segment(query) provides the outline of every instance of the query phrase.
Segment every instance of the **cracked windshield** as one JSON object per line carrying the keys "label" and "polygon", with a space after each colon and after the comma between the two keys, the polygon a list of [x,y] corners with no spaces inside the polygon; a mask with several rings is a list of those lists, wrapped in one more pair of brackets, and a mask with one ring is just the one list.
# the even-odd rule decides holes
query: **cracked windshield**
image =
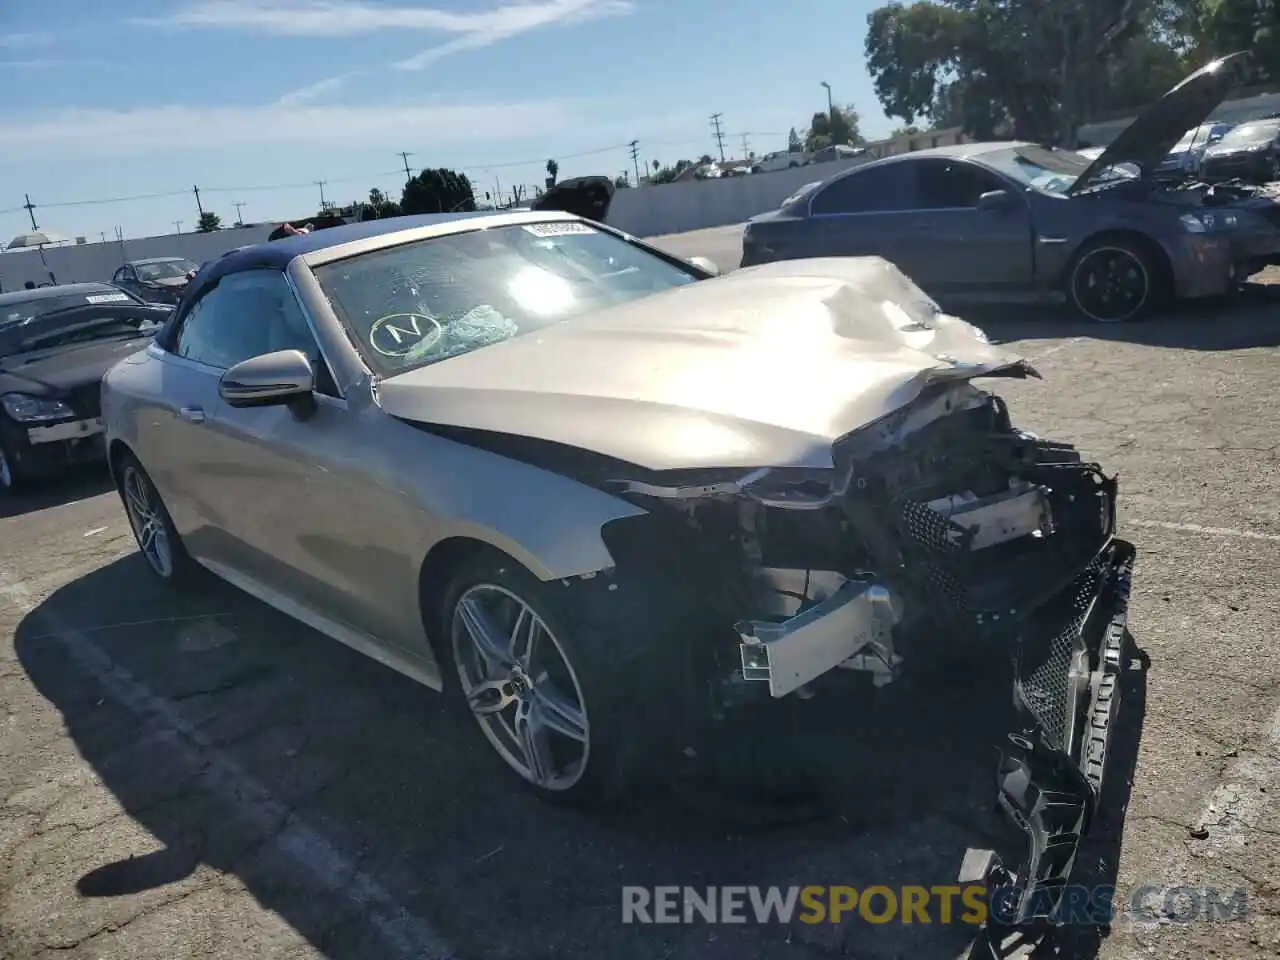
{"label": "cracked windshield", "polygon": [[1280,355],[1280,4],[1267,0],[168,0],[0,0],[0,960],[1255,960],[1280,957],[1280,426],[1270,407]]}

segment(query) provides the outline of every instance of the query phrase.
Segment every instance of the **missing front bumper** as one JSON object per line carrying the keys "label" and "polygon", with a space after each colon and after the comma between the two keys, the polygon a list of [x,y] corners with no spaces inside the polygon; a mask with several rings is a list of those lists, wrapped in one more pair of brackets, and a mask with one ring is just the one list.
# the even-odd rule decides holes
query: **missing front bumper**
{"label": "missing front bumper", "polygon": [[[1135,552],[1131,544],[1117,539],[1075,586],[1086,593],[1089,605],[1067,624],[1076,642],[1071,658],[1078,670],[1065,678],[1062,716],[1046,711],[1047,698],[1037,696],[1020,657],[1014,693],[1019,726],[1009,737],[998,768],[998,804],[1026,838],[1025,854],[1015,869],[1004,864],[992,854],[967,858],[960,880],[967,882],[983,881],[989,886],[991,919],[1003,927],[1056,922],[1082,838],[1093,824],[1101,794],[1110,745],[1120,707],[1120,678],[1130,666],[1131,648],[1126,624]],[[1083,676],[1077,667],[1086,660],[1090,669]]]}

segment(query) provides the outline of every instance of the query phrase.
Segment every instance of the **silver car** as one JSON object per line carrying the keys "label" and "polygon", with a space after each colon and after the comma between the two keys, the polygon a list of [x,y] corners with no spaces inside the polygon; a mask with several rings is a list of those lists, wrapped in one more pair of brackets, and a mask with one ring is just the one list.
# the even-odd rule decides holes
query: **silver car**
{"label": "silver car", "polygon": [[[977,377],[1028,377],[1034,371],[937,306],[897,269],[878,257],[786,262],[715,276],[710,264],[681,261],[613,229],[563,213],[532,212],[377,220],[237,250],[202,269],[173,319],[150,347],[116,365],[103,381],[103,409],[113,473],[149,571],[175,584],[204,569],[427,686],[452,692],[505,765],[546,797],[600,800],[660,763],[672,731],[733,704],[816,693],[859,697],[859,677],[892,684],[912,656],[927,661],[980,648],[1017,659],[1017,711],[1004,755],[1002,796],[1028,837],[1029,856],[1013,902],[1031,913],[1051,904],[1099,790],[1127,647],[1124,618],[1133,548],[1114,538],[1115,482],[1069,447],[1016,431],[1001,400],[973,385]],[[1057,798],[1048,820],[1037,789]]]}

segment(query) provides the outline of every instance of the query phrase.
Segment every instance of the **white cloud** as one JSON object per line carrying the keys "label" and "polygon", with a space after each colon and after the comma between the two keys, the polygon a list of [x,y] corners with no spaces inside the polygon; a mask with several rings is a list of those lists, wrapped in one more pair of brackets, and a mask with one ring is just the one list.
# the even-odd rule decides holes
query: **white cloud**
{"label": "white cloud", "polygon": [[242,107],[180,105],[123,110],[73,109],[50,114],[4,116],[6,153],[11,160],[64,157],[73,150],[76,156],[114,157],[143,154],[160,155],[196,150],[214,150],[269,144],[298,153],[300,168],[312,171],[336,151],[385,146],[400,149],[428,135],[436,146],[492,141],[494,130],[502,130],[504,141],[544,135],[548,129],[582,122],[582,115],[571,103],[563,101],[537,101],[528,103],[319,106],[292,103]]}
{"label": "white cloud", "polygon": [[459,37],[394,64],[398,70],[423,70],[444,57],[463,51],[480,49],[530,31],[553,25],[578,22],[629,13],[634,7],[625,0],[549,0],[543,3],[530,3],[502,7],[488,13],[467,15],[473,22]]}
{"label": "white cloud", "polygon": [[[414,5],[387,5],[358,0],[196,0],[161,17],[136,18],[133,22],[150,26],[200,28],[247,29],[287,36],[342,37],[385,30],[421,30],[465,34],[505,31],[506,36],[549,23],[631,11],[631,0],[524,0],[476,12],[461,12]],[[516,24],[532,24],[513,30]]]}
{"label": "white cloud", "polygon": [[276,105],[297,105],[311,102],[325,94],[330,93],[340,88],[349,79],[359,74],[359,70],[328,78],[294,90],[282,96],[276,101]]}
{"label": "white cloud", "polygon": [[53,34],[46,32],[15,32],[17,33],[0,34],[0,49],[15,50],[28,49],[32,47],[50,45],[53,41]]}

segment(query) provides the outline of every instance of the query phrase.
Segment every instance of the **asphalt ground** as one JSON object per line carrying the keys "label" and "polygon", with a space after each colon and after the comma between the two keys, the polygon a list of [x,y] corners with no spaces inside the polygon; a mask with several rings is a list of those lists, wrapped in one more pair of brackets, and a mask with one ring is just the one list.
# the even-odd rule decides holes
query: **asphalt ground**
{"label": "asphalt ground", "polygon": [[[117,498],[103,475],[88,475],[0,507],[0,958],[7,960],[150,958],[617,958],[621,960],[956,957],[971,951],[974,929],[963,924],[870,923],[853,913],[838,924],[635,925],[621,922],[622,885],[918,885],[953,884],[963,852],[1011,836],[992,808],[994,757],[1009,696],[1001,659],[980,657],[942,670],[923,662],[898,686],[821,691],[814,700],[774,705],[752,725],[697,744],[698,758],[672,757],[671,777],[620,811],[597,816],[544,806],[510,785],[468,719],[451,716],[437,695],[217,583],[193,599],[164,596],[147,579]],[[1082,882],[1116,882],[1118,904],[1143,887],[1149,912],[1102,929],[1076,924],[1038,955],[1110,958],[1280,956],[1280,658],[1276,657],[1280,609],[1280,431],[1274,411],[1280,300],[1259,287],[1232,305],[1212,304],[1132,327],[1092,327],[1039,311],[980,318],[990,335],[1032,357],[1046,380],[999,384],[1021,426],[1075,444],[1121,476],[1121,532],[1139,547],[1130,625],[1151,666],[1128,677],[1105,813],[1081,858]],[[703,254],[732,267],[733,228],[659,241],[681,255]],[[1210,889],[1224,902],[1243,890],[1244,915],[1216,922],[1205,916]]]}

